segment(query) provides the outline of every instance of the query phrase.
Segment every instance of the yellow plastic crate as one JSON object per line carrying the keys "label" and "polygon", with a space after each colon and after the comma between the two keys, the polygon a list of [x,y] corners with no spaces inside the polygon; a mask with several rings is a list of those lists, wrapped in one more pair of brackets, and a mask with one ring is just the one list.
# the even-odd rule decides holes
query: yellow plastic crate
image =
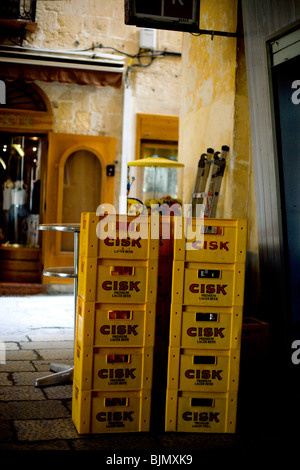
{"label": "yellow plastic crate", "polygon": [[84,300],[88,302],[115,303],[152,303],[156,303],[157,291],[158,260],[153,259],[140,261],[118,260],[105,260],[94,258],[90,258],[80,257],[78,279],[78,295]]}
{"label": "yellow plastic crate", "polygon": [[212,307],[217,306],[243,306],[244,296],[245,270],[245,263],[225,264],[199,263],[187,263],[183,261],[173,261],[172,284],[172,290],[171,301],[175,304],[210,306]]}
{"label": "yellow plastic crate", "polygon": [[237,400],[237,392],[215,393],[184,392],[167,389],[165,423],[165,430],[168,432],[211,433],[234,433],[236,428]]}
{"label": "yellow plastic crate", "polygon": [[199,228],[200,234],[198,235],[194,225],[198,219],[190,218],[183,219],[179,218],[175,218],[175,226],[174,230],[176,234],[174,241],[174,259],[190,262],[213,263],[245,263],[246,259],[247,243],[247,221],[238,219],[201,219],[202,228]]}
{"label": "yellow plastic crate", "polygon": [[122,348],[131,347],[154,347],[155,341],[155,330],[156,304],[105,304],[93,302],[85,302],[78,296],[77,303],[76,328],[76,338],[82,347],[90,347],[94,346],[103,347],[118,347]]}
{"label": "yellow plastic crate", "polygon": [[75,382],[73,386],[72,411],[72,419],[78,433],[83,434],[112,433],[149,432],[150,428],[151,400],[151,390],[142,390],[134,392],[104,392],[89,390],[81,390]]}
{"label": "yellow plastic crate", "polygon": [[[151,238],[151,230],[150,217],[146,216],[132,217],[125,215],[107,215],[101,218],[94,213],[81,213],[81,220],[80,243],[80,255],[89,258],[116,259],[140,260],[149,259],[158,259],[159,255],[159,237],[155,238]],[[100,224],[102,224],[103,232],[99,232],[100,228]],[[154,220],[151,224],[155,224]]]}
{"label": "yellow plastic crate", "polygon": [[206,307],[198,306],[198,307],[174,304],[171,304],[170,317],[170,337],[169,341],[170,347],[194,348],[217,349],[239,349],[241,346],[243,311],[243,307]]}
{"label": "yellow plastic crate", "polygon": [[217,350],[191,349],[169,348],[168,363],[168,372],[167,385],[168,389],[186,391],[209,392],[225,392],[238,390],[239,380],[240,350]]}
{"label": "yellow plastic crate", "polygon": [[120,390],[125,390],[130,391],[142,389],[151,389],[152,385],[153,367],[153,348],[128,348],[122,350],[119,348],[95,348],[89,347],[83,348],[76,342],[74,361],[74,378],[80,389],[85,390],[93,389],[101,391]]}

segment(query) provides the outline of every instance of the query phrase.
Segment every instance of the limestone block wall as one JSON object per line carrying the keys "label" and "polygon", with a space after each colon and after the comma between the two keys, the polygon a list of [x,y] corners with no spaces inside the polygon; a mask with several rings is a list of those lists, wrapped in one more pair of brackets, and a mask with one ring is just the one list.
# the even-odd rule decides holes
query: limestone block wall
{"label": "limestone block wall", "polygon": [[[230,150],[218,204],[217,216],[224,218],[244,218],[248,220],[248,242],[250,291],[258,293],[259,288],[258,277],[259,270],[256,213],[256,204],[253,177],[247,82],[244,44],[243,39],[205,35],[196,36],[184,33],[183,38],[182,69],[182,103],[180,115],[179,142],[179,160],[185,164],[184,175],[184,190],[183,199],[186,204],[190,203],[195,179],[195,173],[200,156],[209,146],[220,151],[222,145],[228,145]],[[236,31],[238,18],[238,2],[234,0],[223,0],[219,2],[211,0],[202,0],[201,7],[200,21],[202,29],[212,29],[230,32]],[[255,311],[255,296],[252,295],[250,308]]]}
{"label": "limestone block wall", "polygon": [[[101,44],[102,48],[96,51],[124,55],[125,69],[131,60],[128,55],[138,54],[140,28],[124,24],[124,0],[118,0],[39,0],[37,4],[36,20],[38,25],[34,33],[27,34],[23,46],[43,49],[60,50],[85,50]],[[72,133],[94,135],[114,136],[117,140],[116,173],[115,182],[117,206],[120,184],[120,173],[122,154],[123,88],[117,89],[110,87],[97,88],[93,86],[65,85],[56,82],[52,83],[36,82],[47,94],[53,109],[54,117],[54,132]],[[169,57],[157,58],[147,67],[132,67],[129,76],[131,81],[133,101],[132,134],[135,134],[135,113],[179,115],[181,86],[181,57]],[[181,53],[182,43],[182,32],[157,30],[157,38],[156,49]],[[151,60],[145,57],[141,62],[146,66]],[[134,146],[131,150],[134,159]],[[138,64],[135,59],[132,64]]]}

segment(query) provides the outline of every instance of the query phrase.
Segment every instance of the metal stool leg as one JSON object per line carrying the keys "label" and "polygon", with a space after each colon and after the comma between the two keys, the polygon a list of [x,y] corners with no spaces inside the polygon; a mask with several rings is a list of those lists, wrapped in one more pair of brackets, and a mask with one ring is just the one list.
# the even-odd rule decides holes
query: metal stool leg
{"label": "metal stool leg", "polygon": [[[61,364],[51,364],[50,368],[54,373],[45,377],[39,378],[35,381],[35,387],[42,387],[60,384],[68,383],[73,381],[73,376],[74,366],[72,366]],[[74,343],[75,345],[76,323],[77,302],[78,286],[78,261],[79,239],[79,232],[75,230],[74,235],[74,298]]]}

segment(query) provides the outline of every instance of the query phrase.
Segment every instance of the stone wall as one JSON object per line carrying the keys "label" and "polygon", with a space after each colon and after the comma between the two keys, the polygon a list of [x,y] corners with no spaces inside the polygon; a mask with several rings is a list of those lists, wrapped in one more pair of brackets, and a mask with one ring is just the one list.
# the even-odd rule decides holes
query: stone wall
{"label": "stone wall", "polygon": [[[190,203],[195,179],[195,171],[201,154],[210,147],[219,152],[222,145],[228,145],[230,149],[218,203],[217,217],[226,218],[242,218],[248,220],[248,284],[247,292],[258,292],[259,287],[258,275],[259,269],[256,212],[256,204],[254,188],[250,133],[249,108],[244,43],[243,39],[230,37],[204,35],[194,36],[184,33],[183,38],[182,69],[182,103],[180,115],[179,160],[185,164],[184,177],[184,190],[183,199],[185,203]],[[212,29],[229,32],[237,31],[238,13],[238,0],[223,0],[219,2],[211,0],[202,0],[201,5],[201,28],[208,30]],[[256,297],[252,295],[251,299],[247,299],[247,306],[255,312]]]}
{"label": "stone wall", "polygon": [[[124,24],[124,0],[59,0],[38,0],[36,18],[38,26],[35,32],[27,34],[23,46],[43,49],[60,50],[85,50],[101,44],[102,48],[96,51],[124,55],[126,68],[131,58],[127,56],[137,54],[139,50],[139,28]],[[112,136],[117,138],[117,161],[115,182],[117,206],[120,183],[120,173],[122,153],[123,88],[117,89],[109,87],[97,88],[93,86],[65,85],[56,82],[52,83],[36,82],[47,94],[53,109],[54,119],[54,132]],[[130,72],[130,78],[134,103],[132,113],[179,115],[180,107],[181,77],[181,57],[171,57],[156,58],[149,67],[133,67]],[[182,41],[182,33],[169,31],[157,30],[157,50],[181,53]],[[151,60],[144,58],[141,63],[146,64]],[[133,115],[132,123],[134,127],[135,120]],[[134,146],[131,150],[134,158]],[[132,134],[136,133],[133,127]]]}

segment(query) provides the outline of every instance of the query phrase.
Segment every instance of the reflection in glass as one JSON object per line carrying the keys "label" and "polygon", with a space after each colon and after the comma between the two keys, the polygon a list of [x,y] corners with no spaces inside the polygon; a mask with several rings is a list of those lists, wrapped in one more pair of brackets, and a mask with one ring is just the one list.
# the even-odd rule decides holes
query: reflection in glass
{"label": "reflection in glass", "polygon": [[0,199],[1,208],[0,215],[0,243],[8,245],[13,245],[36,246],[38,243],[38,235],[37,226],[39,221],[40,203],[40,175],[41,153],[41,138],[34,136],[21,136],[5,134],[0,134],[0,181],[2,189]]}

